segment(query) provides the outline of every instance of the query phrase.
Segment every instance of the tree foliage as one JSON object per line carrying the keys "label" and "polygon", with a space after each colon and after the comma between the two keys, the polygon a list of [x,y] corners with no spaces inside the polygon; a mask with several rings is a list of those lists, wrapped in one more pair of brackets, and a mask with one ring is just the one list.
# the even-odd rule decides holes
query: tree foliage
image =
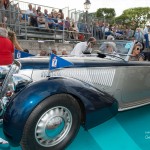
{"label": "tree foliage", "polygon": [[116,23],[119,24],[117,23],[121,24],[120,23],[124,25],[132,27],[134,30],[137,27],[143,27],[147,22],[150,18],[150,7],[138,7],[136,8],[132,8],[124,10],[122,15],[118,17],[115,18]]}
{"label": "tree foliage", "polygon": [[103,20],[103,22],[105,18],[105,21],[111,24],[112,24],[116,23],[114,24],[122,25],[123,27],[127,26],[125,27],[131,27],[129,28],[136,29],[138,27],[144,27],[147,22],[150,21],[150,7],[138,7],[134,8],[130,8],[123,11],[122,15],[121,15],[118,17],[116,17],[116,13],[114,9],[115,8],[99,8],[95,13],[95,15],[93,12],[92,18],[96,18],[95,17],[99,20]]}
{"label": "tree foliage", "polygon": [[115,17],[116,15],[115,9],[113,8],[99,8],[96,12],[96,17],[100,18],[104,18],[105,17],[107,19],[111,19]]}

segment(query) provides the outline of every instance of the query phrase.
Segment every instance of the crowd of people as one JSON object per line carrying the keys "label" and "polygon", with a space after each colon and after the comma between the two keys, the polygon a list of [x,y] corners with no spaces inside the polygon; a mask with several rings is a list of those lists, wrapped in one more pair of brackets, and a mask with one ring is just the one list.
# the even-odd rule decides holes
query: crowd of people
{"label": "crowd of people", "polygon": [[79,32],[80,32],[76,21],[75,23],[74,19],[70,19],[68,16],[65,18],[64,19],[64,14],[62,10],[63,9],[56,10],[58,9],[52,9],[51,13],[47,11],[49,10],[45,8],[43,12],[42,13],[41,6],[35,7],[34,8],[32,4],[28,4],[28,9],[26,10],[21,10],[17,4],[12,4],[8,1],[10,0],[0,0],[0,24],[4,25],[3,26],[3,27],[7,27],[7,25],[10,21],[11,19],[11,23],[15,24],[17,20],[18,21],[21,23],[27,22],[29,26],[31,26],[39,28],[43,28],[53,31],[50,29],[64,30],[68,31],[69,35],[68,33],[69,38],[79,40],[84,37],[79,34]]}
{"label": "crowd of people", "polygon": [[[68,37],[71,39],[80,40],[78,41],[83,41],[85,40],[85,36],[83,35],[87,34],[91,35],[97,39],[97,40],[106,39],[111,36],[112,39],[127,39],[136,38],[134,39],[141,38],[138,40],[145,40],[146,42],[146,46],[148,49],[149,45],[148,39],[149,41],[149,36],[150,28],[146,27],[145,29],[137,28],[136,31],[133,30],[129,27],[123,27],[120,25],[111,25],[105,21],[105,23],[102,21],[93,21],[89,23],[91,24],[86,24],[82,22],[78,22],[71,19],[67,16],[66,18],[65,16],[62,9],[53,9],[49,12],[50,9],[46,8],[42,9],[41,6],[34,5],[32,4],[28,4],[28,9],[24,10],[20,10],[19,5],[14,5],[9,3],[9,0],[0,0],[0,17],[0,23],[2,22],[5,27],[7,22],[8,24],[8,18],[11,17],[13,21],[18,19],[20,23],[25,21],[26,22],[27,22],[29,26],[33,26],[39,28],[44,28],[53,31],[52,29],[63,30],[69,31],[68,32]],[[16,15],[17,19],[12,17],[8,15],[6,10],[8,10],[8,8],[12,8],[11,9],[9,9],[14,11],[14,9],[17,11]],[[139,31],[142,33],[139,38]],[[13,10],[12,7],[14,8]]]}
{"label": "crowd of people", "polygon": [[29,26],[39,27],[40,28],[44,28],[50,30],[50,29],[65,30],[69,31],[69,36],[70,38],[78,40],[79,36],[79,30],[77,24],[74,20],[69,18],[68,15],[65,19],[64,16],[64,14],[61,8],[57,11],[56,9],[52,9],[51,13],[50,11],[49,13],[47,9],[44,9],[44,12],[41,11],[41,7],[39,6],[38,5],[37,9],[30,4],[28,5],[28,9],[24,11],[20,11],[19,17],[20,22],[27,21]]}
{"label": "crowd of people", "polygon": [[52,12],[49,13],[47,9],[44,9],[44,12],[41,11],[41,7],[39,5],[36,10],[36,8],[31,5],[33,4],[29,4],[28,7],[28,9],[23,12],[20,11],[20,21],[26,20],[27,21],[29,25],[37,27],[49,28],[53,29],[52,28],[58,27],[58,29],[62,29],[63,23],[64,15],[61,9],[58,10],[60,11],[57,11],[53,9]]}
{"label": "crowd of people", "polygon": [[107,23],[103,24],[105,23],[98,21],[100,22],[95,22],[93,28],[93,36],[98,40],[107,39],[111,38],[109,39],[115,39],[119,40],[117,39],[128,40],[135,39],[135,40],[143,42],[146,41],[146,47],[149,48],[150,34],[150,24],[146,24],[144,28],[137,27],[135,31],[129,27],[118,25],[111,25]]}

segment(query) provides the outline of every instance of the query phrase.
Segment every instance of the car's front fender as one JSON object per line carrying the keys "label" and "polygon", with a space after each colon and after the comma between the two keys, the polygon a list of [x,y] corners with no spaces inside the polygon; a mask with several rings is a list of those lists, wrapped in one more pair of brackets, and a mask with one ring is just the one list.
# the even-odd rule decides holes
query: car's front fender
{"label": "car's front fender", "polygon": [[92,86],[81,81],[75,79],[58,77],[54,77],[52,78],[51,78],[32,83],[15,96],[8,106],[6,112],[4,116],[4,133],[14,141],[12,142],[18,143],[20,142],[24,126],[29,116],[35,107],[42,101],[48,97],[52,95],[63,93],[67,93],[70,94],[76,98],[80,104],[82,104],[83,108],[82,112],[84,112],[84,118],[85,124],[84,124],[86,128],[90,128],[95,126],[101,123],[110,118],[116,114],[118,110],[118,105],[116,100],[112,97],[107,94],[100,91],[96,89]]}

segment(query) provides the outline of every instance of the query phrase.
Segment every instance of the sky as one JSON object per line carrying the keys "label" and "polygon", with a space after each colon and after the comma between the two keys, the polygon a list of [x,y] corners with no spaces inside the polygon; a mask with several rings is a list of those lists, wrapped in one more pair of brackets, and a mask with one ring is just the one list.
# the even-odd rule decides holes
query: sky
{"label": "sky", "polygon": [[[91,6],[89,10],[89,12],[94,12],[99,8],[114,8],[116,12],[117,16],[121,15],[123,11],[124,10],[129,8],[140,7],[150,7],[150,0],[90,0],[91,4]],[[31,2],[35,4],[38,4],[51,7],[58,8],[63,9],[61,8],[69,7],[69,9],[84,10],[84,5],[85,0],[31,0],[21,0],[27,2]]]}

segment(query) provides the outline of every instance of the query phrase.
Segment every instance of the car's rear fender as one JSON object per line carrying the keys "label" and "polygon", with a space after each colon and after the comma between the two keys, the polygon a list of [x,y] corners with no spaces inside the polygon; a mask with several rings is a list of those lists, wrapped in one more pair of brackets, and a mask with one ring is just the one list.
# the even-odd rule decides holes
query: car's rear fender
{"label": "car's rear fender", "polygon": [[116,100],[112,97],[107,94],[100,91],[96,89],[90,85],[83,82],[75,79],[58,77],[55,77],[51,78],[32,83],[15,96],[8,106],[6,112],[4,116],[4,132],[11,137],[14,142],[20,142],[24,126],[29,116],[35,107],[42,101],[48,97],[52,95],[63,93],[67,93],[70,94],[76,98],[76,99],[79,103],[82,109],[82,112],[83,116],[82,116],[84,125],[87,129],[95,126],[105,121],[113,116],[117,113],[118,109],[118,105]]}

